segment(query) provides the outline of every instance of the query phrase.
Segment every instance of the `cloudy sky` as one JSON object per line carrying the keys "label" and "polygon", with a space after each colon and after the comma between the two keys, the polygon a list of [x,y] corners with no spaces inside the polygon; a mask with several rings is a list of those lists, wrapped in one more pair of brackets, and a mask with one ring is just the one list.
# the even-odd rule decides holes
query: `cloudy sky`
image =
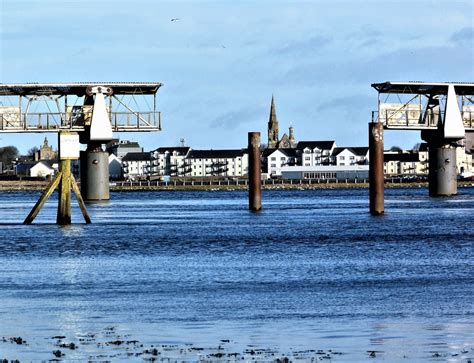
{"label": "cloudy sky", "polygon": [[[138,141],[148,150],[161,146],[177,145],[182,137],[193,148],[245,148],[248,131],[262,131],[262,142],[267,142],[266,132],[271,96],[275,96],[281,135],[293,124],[297,140],[335,140],[339,146],[367,145],[367,123],[377,103],[377,94],[369,85],[374,82],[415,80],[420,81],[474,81],[474,6],[472,1],[405,0],[253,1],[184,1],[104,0],[100,1],[52,0],[35,1],[0,0],[0,82],[157,81],[165,84],[158,94],[158,105],[162,112],[163,132],[121,135]],[[0,135],[0,146],[15,144],[24,152],[32,146],[40,144],[44,135]],[[387,132],[386,147],[393,145],[411,147],[420,140],[419,132]]]}

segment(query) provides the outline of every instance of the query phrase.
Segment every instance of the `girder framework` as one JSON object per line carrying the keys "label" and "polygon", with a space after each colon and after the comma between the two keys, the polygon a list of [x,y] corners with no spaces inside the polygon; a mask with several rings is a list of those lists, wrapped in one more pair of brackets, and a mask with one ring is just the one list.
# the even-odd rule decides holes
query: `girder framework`
{"label": "girder framework", "polygon": [[372,112],[372,122],[382,122],[385,129],[412,130],[437,130],[444,126],[446,119],[446,109],[449,90],[450,86],[454,87],[456,102],[460,112],[463,126],[465,131],[474,131],[474,83],[435,83],[413,82],[385,82],[383,83],[375,83],[371,86],[378,91],[378,110]]}
{"label": "girder framework", "polygon": [[52,83],[0,84],[0,133],[15,133],[58,132],[62,130],[85,131],[92,119],[94,108],[94,100],[91,89],[102,88],[107,109],[107,116],[114,132],[128,132],[161,131],[161,113],[157,111],[156,94],[162,83],[112,82],[89,82],[87,83]]}

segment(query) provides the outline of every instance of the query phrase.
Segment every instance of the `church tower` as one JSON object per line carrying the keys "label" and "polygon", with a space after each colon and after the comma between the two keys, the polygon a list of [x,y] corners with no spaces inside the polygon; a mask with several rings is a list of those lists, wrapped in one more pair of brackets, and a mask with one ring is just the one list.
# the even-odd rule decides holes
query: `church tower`
{"label": "church tower", "polygon": [[278,122],[276,114],[274,99],[273,95],[272,94],[271,107],[270,114],[268,124],[268,148],[277,148],[279,140],[279,129]]}

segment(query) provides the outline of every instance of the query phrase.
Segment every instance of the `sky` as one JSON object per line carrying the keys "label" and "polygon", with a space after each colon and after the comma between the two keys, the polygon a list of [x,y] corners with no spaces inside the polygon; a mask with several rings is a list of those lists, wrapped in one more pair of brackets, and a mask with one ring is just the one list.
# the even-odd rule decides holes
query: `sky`
{"label": "sky", "polygon": [[[263,143],[267,143],[267,127],[271,98],[274,94],[281,135],[293,126],[297,140],[335,140],[338,146],[363,146],[368,144],[368,123],[377,105],[377,92],[369,85],[383,81],[474,82],[474,1],[403,0],[255,1],[223,0],[215,1],[75,0],[0,0],[0,83],[49,82],[151,81],[164,83],[157,97],[163,128],[162,132],[115,135],[121,138],[137,141],[147,150],[178,145],[182,137],[192,148],[246,148],[248,131],[261,131]],[[0,146],[15,145],[24,153],[30,148],[41,144],[45,134],[0,134]],[[390,131],[385,134],[385,148],[395,145],[408,148],[421,141],[418,131]],[[49,134],[50,143],[56,145],[56,135]]]}

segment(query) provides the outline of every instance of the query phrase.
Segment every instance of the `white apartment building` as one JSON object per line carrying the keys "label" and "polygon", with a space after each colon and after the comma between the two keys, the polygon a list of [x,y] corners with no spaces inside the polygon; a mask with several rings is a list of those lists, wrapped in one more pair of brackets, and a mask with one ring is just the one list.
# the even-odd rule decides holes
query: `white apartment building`
{"label": "white apartment building", "polygon": [[333,151],[336,146],[335,141],[301,141],[297,143],[296,152],[302,166],[330,165],[332,161],[332,155]]}
{"label": "white apartment building", "polygon": [[333,149],[332,158],[332,164],[338,166],[361,165],[368,164],[369,156],[369,147],[337,147]]}
{"label": "white apartment building", "polygon": [[133,180],[146,178],[149,174],[149,170],[151,162],[151,156],[149,152],[134,152],[128,153],[122,158],[123,175],[125,179]]}
{"label": "white apartment building", "polygon": [[185,159],[191,149],[188,147],[161,147],[151,152],[152,160],[150,169],[151,175],[160,176],[182,176],[187,175],[188,169],[185,162]]}
{"label": "white apartment building", "polygon": [[268,175],[271,177],[280,176],[282,175],[282,167],[287,166],[296,165],[297,159],[296,149],[266,149],[263,154],[264,158],[266,158],[267,168]]}
{"label": "white apartment building", "polygon": [[193,150],[191,149],[184,161],[184,167],[186,171],[186,176],[195,177],[208,177],[212,176],[231,177],[240,177],[248,175],[248,154],[246,150],[242,149],[208,150]]}

